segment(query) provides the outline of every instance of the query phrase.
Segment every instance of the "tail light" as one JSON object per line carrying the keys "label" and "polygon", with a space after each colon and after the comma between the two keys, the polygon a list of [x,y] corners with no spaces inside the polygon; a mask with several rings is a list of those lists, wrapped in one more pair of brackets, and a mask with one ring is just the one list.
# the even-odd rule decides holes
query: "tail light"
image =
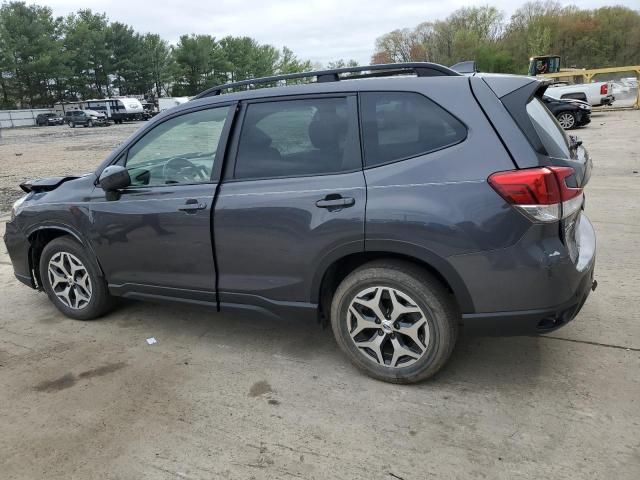
{"label": "tail light", "polygon": [[606,95],[608,92],[608,85],[605,83],[601,85],[600,90],[600,94],[602,95]]}
{"label": "tail light", "polygon": [[546,167],[497,172],[491,175],[488,179],[489,184],[507,201],[531,219],[538,222],[553,222],[567,217],[579,210],[583,203],[583,188],[574,188],[567,186],[566,179],[575,173],[574,168],[553,166]]}

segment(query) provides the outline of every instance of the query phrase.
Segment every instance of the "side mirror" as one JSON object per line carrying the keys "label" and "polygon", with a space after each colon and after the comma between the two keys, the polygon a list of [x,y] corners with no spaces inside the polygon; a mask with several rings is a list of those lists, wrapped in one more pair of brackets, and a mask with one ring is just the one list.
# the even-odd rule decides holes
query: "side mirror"
{"label": "side mirror", "polygon": [[125,167],[118,165],[112,165],[105,168],[102,172],[99,178],[99,186],[106,192],[111,192],[131,186],[131,181],[129,173]]}

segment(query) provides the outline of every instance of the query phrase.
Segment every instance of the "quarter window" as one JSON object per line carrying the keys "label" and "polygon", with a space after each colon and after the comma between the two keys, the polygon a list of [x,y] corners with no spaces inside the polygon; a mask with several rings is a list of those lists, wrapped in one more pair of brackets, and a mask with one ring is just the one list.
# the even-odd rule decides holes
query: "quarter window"
{"label": "quarter window", "polygon": [[229,111],[229,107],[219,107],[185,114],[168,120],[157,125],[129,149],[126,162],[133,186],[150,185],[185,184],[206,182],[210,180],[220,137]]}
{"label": "quarter window", "polygon": [[527,104],[526,108],[527,112],[538,135],[549,156],[557,158],[571,158],[569,146],[569,141],[566,134],[555,118],[539,98],[534,98]]}
{"label": "quarter window", "polygon": [[349,171],[361,168],[361,164],[355,103],[355,96],[341,98],[323,98],[254,103],[248,105],[240,137],[234,174],[234,178],[245,179],[269,178],[326,174]]}
{"label": "quarter window", "polygon": [[366,166],[374,166],[423,154],[459,143],[466,137],[466,129],[462,123],[442,108],[421,94],[409,92],[390,92],[386,93],[361,93],[361,109]]}

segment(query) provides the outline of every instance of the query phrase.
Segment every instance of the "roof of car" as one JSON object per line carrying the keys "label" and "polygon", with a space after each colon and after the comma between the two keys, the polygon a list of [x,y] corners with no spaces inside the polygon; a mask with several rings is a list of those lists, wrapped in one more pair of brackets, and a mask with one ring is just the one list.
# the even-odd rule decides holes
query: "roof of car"
{"label": "roof of car", "polygon": [[412,76],[395,76],[386,78],[361,78],[345,79],[338,82],[297,84],[283,86],[259,88],[194,99],[173,108],[170,110],[187,109],[200,105],[222,103],[253,99],[273,97],[281,97],[314,94],[346,93],[364,91],[404,91],[415,91],[417,86],[422,84],[423,80],[444,81],[445,78],[449,81],[468,82],[464,76],[451,77],[438,77],[423,78]]}

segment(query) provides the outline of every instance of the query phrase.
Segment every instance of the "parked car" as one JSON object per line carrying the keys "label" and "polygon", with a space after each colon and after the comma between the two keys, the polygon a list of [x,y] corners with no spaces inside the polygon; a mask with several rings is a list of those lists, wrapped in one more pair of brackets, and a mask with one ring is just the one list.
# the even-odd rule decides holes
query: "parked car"
{"label": "parked car", "polygon": [[575,318],[594,286],[595,232],[583,210],[584,192],[593,164],[581,143],[567,136],[541,101],[547,85],[529,77],[482,75],[467,77],[434,63],[414,63],[360,67],[285,75],[275,80],[317,78],[315,83],[246,90],[242,86],[273,82],[274,78],[248,80],[208,89],[191,101],[157,115],[112,152],[93,173],[25,182],[20,186],[27,194],[15,203],[4,239],[18,280],[44,291],[63,314],[82,321],[100,317],[114,307],[113,296],[211,306],[224,312],[238,308],[330,322],[338,345],[353,363],[374,378],[404,384],[429,378],[444,366],[455,346],[459,324],[500,334],[550,332]]}
{"label": "parked car", "polygon": [[80,125],[87,127],[100,126],[108,126],[109,124],[107,116],[103,113],[91,110],[70,110],[65,113],[65,121],[71,128],[75,128],[75,126]]}
{"label": "parked car", "polygon": [[550,85],[546,92],[547,96],[558,99],[575,99],[584,101],[593,106],[611,105],[615,99],[611,82],[596,82],[585,84],[566,84],[558,82]]}
{"label": "parked car", "polygon": [[64,119],[56,113],[43,113],[37,115],[36,120],[36,126],[60,125],[64,124]]}
{"label": "parked car", "polygon": [[591,107],[588,103],[577,100],[559,100],[545,95],[541,98],[546,106],[556,118],[563,129],[568,130],[587,125],[591,120]]}

